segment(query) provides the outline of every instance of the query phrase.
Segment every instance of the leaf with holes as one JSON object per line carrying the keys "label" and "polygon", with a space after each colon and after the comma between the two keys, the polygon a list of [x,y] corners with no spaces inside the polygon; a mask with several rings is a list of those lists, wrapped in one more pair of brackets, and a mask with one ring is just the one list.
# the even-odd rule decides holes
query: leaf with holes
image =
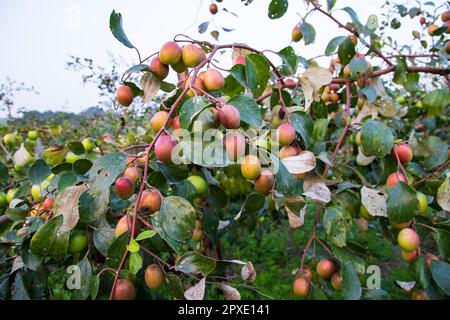
{"label": "leaf with holes", "polygon": [[107,154],[103,156],[96,160],[91,168],[88,172],[90,192],[92,196],[97,197],[105,193],[105,190],[109,190],[109,186],[114,183],[116,179],[125,169],[127,159],[127,155],[123,153],[115,153]]}
{"label": "leaf with holes", "polygon": [[280,18],[287,12],[288,6],[288,0],[272,0],[269,5],[268,12],[268,17],[271,19],[276,19]]}
{"label": "leaf with holes", "polygon": [[346,245],[347,235],[352,225],[352,217],[348,211],[340,206],[335,205],[330,207],[326,208],[323,220],[325,231],[330,242],[339,247],[342,247]]}
{"label": "leaf with holes", "polygon": [[307,197],[313,201],[324,204],[331,202],[331,192],[327,186],[320,178],[316,177],[306,177],[303,184],[304,191],[303,195]]}
{"label": "leaf with holes", "polygon": [[186,199],[175,196],[170,196],[165,198],[161,207],[157,215],[162,227],[169,237],[179,242],[185,242],[191,238],[195,227],[195,223],[197,215],[194,208],[192,206]]}
{"label": "leaf with holes", "polygon": [[175,266],[175,270],[181,271],[185,273],[194,274],[201,274],[204,276],[206,276],[214,271],[216,267],[216,260],[212,258],[202,255],[199,252],[191,251],[184,254],[177,262]]}
{"label": "leaf with holes", "polygon": [[375,216],[388,217],[387,212],[387,195],[383,192],[363,186],[361,189],[361,202],[369,213],[370,215]]}

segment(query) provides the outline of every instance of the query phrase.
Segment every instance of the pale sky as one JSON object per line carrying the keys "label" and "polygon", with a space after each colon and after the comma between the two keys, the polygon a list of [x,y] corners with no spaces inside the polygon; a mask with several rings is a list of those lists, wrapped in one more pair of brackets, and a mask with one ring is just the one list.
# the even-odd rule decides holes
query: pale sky
{"label": "pale sky", "polygon": [[[208,10],[211,0],[136,0],[132,1],[116,0],[13,0],[8,1],[2,0],[0,4],[0,38],[2,42],[0,53],[0,82],[4,82],[7,76],[34,86],[41,94],[35,95],[24,93],[17,94],[16,107],[26,107],[42,110],[63,110],[77,112],[93,105],[98,101],[96,87],[88,85],[83,87],[79,74],[64,69],[69,55],[93,58],[96,63],[103,63],[108,66],[108,51],[129,61],[130,65],[137,63],[136,52],[125,47],[112,36],[109,29],[109,15],[113,9],[121,13],[124,20],[124,28],[131,42],[146,56],[158,50],[163,43],[172,39],[175,34],[184,33],[198,39],[214,41],[208,32],[199,36],[197,32],[197,25],[212,18]],[[238,18],[221,11],[213,17],[218,25],[237,30],[229,33],[221,32],[220,43],[246,43],[258,49],[269,49],[277,51],[289,45],[292,28],[307,11],[304,1],[289,0],[290,6],[286,15],[277,20],[270,20],[267,15],[269,0],[255,0],[250,6],[244,6],[240,0],[225,0],[217,5],[239,14]],[[318,12],[308,16],[307,21],[315,26],[317,34],[315,44],[307,46],[302,42],[294,43],[293,47],[299,55],[309,58],[323,53],[328,41],[338,35],[347,34]],[[369,14],[377,14],[381,20],[380,11],[383,0],[337,0],[336,8],[351,7],[357,12],[361,22],[365,23]],[[411,42],[411,30],[418,27],[418,17],[413,22],[408,18],[406,29],[402,28],[396,35],[399,39],[406,36],[405,43]],[[344,11],[337,11],[335,16],[344,22],[351,20]],[[200,3],[202,4],[196,24],[194,23]],[[223,66],[229,66],[229,58]],[[324,5],[327,1],[321,0]]]}

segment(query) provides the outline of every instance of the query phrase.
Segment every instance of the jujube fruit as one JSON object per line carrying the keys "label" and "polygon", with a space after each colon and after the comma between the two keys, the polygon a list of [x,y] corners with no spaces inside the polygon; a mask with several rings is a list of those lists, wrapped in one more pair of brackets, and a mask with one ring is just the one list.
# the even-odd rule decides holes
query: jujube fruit
{"label": "jujube fruit", "polygon": [[255,181],[255,188],[258,193],[265,194],[269,192],[273,188],[275,181],[275,177],[273,173],[268,169],[262,169],[261,173],[257,179]]}
{"label": "jujube fruit", "polygon": [[413,262],[416,258],[418,254],[417,249],[409,252],[407,252],[402,250],[401,253],[402,257],[405,261],[409,263]]}
{"label": "jujube fruit", "polygon": [[153,116],[150,122],[150,126],[153,131],[158,132],[163,126],[168,116],[168,113],[165,111],[157,111]]}
{"label": "jujube fruit", "polygon": [[123,106],[128,107],[133,102],[134,96],[132,89],[128,86],[124,85],[118,88],[116,92],[116,100]]}
{"label": "jujube fruit", "polygon": [[303,35],[299,25],[297,25],[293,28],[291,37],[293,42],[299,42],[303,37]]}
{"label": "jujube fruit", "polygon": [[260,161],[257,156],[252,155],[248,155],[243,158],[243,160],[241,166],[241,172],[244,178],[249,179],[247,180],[252,180],[256,178],[260,175],[261,169],[261,165]]}
{"label": "jujube fruit", "polygon": [[310,290],[310,281],[307,279],[300,277],[296,279],[295,280],[293,284],[293,291],[295,295],[301,298],[305,298],[308,297]]}
{"label": "jujube fruit", "polygon": [[207,189],[207,184],[204,178],[200,176],[196,175],[195,175],[187,177],[187,181],[189,182],[193,185],[198,195],[201,195],[206,193]]}
{"label": "jujube fruit", "polygon": [[403,174],[396,172],[394,172],[389,175],[386,182],[386,188],[389,190],[399,183],[399,181],[401,181],[405,183],[407,183],[407,179]]}
{"label": "jujube fruit", "polygon": [[333,262],[328,259],[323,259],[321,260],[320,260],[316,267],[316,271],[317,273],[320,277],[325,279],[331,277],[335,270]]}
{"label": "jujube fruit", "polygon": [[169,72],[169,66],[161,62],[160,58],[158,57],[154,57],[151,62],[150,64],[150,68],[151,68],[154,74],[158,79],[162,80],[166,78],[168,76]]}
{"label": "jujube fruit", "polygon": [[118,196],[122,199],[129,199],[134,193],[134,182],[130,179],[124,176],[119,178],[115,181],[115,190]]}
{"label": "jujube fruit", "polygon": [[342,283],[342,278],[339,272],[336,272],[332,275],[331,280],[331,284],[334,289],[339,291],[340,289],[341,291]]}
{"label": "jujube fruit", "polygon": [[211,3],[213,4],[210,4],[209,9],[210,13],[214,15],[218,12],[218,7],[215,3]]}
{"label": "jujube fruit", "polygon": [[396,159],[395,153],[398,157],[401,163],[407,163],[411,161],[413,157],[413,153],[412,149],[408,144],[402,143],[403,144],[398,144],[394,145],[392,152],[392,156]]}
{"label": "jujube fruit", "polygon": [[130,280],[126,279],[118,279],[112,297],[113,300],[134,300],[136,296],[136,293],[134,285]]}
{"label": "jujube fruit", "polygon": [[88,243],[88,239],[85,232],[81,230],[75,230],[70,236],[69,241],[69,245],[68,249],[69,253],[78,253],[83,251],[86,247]]}
{"label": "jujube fruit", "polygon": [[181,55],[183,63],[185,66],[193,68],[198,66],[203,60],[204,56],[204,54],[203,50],[196,45],[192,44],[186,44],[181,50]]}
{"label": "jujube fruit", "polygon": [[228,156],[230,160],[236,161],[237,160],[244,155],[245,151],[246,145],[245,137],[242,134],[238,133],[232,133],[234,134],[229,134],[225,136],[224,140],[224,144],[227,156]]}
{"label": "jujube fruit", "polygon": [[410,228],[403,228],[399,233],[397,239],[398,243],[400,247],[403,251],[410,252],[416,250],[420,243],[420,239],[416,231]]}
{"label": "jujube fruit", "polygon": [[288,157],[296,156],[298,155],[300,151],[297,147],[289,145],[285,146],[284,146],[280,149],[279,156],[279,157],[281,160]]}
{"label": "jujube fruit", "polygon": [[281,146],[289,145],[295,140],[296,132],[292,125],[288,123],[283,123],[278,127],[276,135],[279,143]]}
{"label": "jujube fruit", "polygon": [[160,210],[162,199],[161,194],[156,190],[145,190],[142,194],[140,203],[139,204],[138,210],[143,213],[152,213]]}
{"label": "jujube fruit", "polygon": [[162,284],[164,280],[164,272],[160,266],[156,264],[152,264],[147,267],[144,274],[145,282],[148,288],[155,290],[159,288]]}
{"label": "jujube fruit", "polygon": [[158,139],[154,146],[156,158],[160,161],[166,163],[171,161],[172,159],[172,152],[175,147],[176,147],[177,143],[170,135],[161,135]]}
{"label": "jujube fruit", "polygon": [[191,76],[186,79],[184,84],[184,88],[189,88],[189,89],[186,94],[189,97],[199,96],[203,95],[202,89],[203,91],[206,89],[203,82],[200,78],[196,77],[194,81],[192,85],[191,86],[192,78]]}
{"label": "jujube fruit", "polygon": [[227,129],[235,129],[239,127],[240,123],[240,114],[239,112],[234,106],[230,105],[225,105],[220,109],[219,116],[220,122],[223,127]]}
{"label": "jujube fruit", "polygon": [[161,47],[159,54],[159,58],[162,63],[168,65],[173,65],[179,62],[182,53],[181,49],[176,42],[171,41],[166,43]]}
{"label": "jujube fruit", "polygon": [[[115,229],[115,234],[116,238],[127,232],[131,232],[133,221],[133,217],[128,214],[119,219]],[[138,220],[136,221],[135,232],[139,233],[141,228],[141,224]]]}
{"label": "jujube fruit", "polygon": [[204,72],[202,79],[204,84],[207,91],[215,91],[223,89],[225,82],[223,75],[217,70],[215,69],[209,69]]}
{"label": "jujube fruit", "polygon": [[141,175],[141,171],[138,167],[134,166],[129,166],[131,167],[126,168],[124,172],[123,176],[128,178],[129,179],[134,183],[135,183],[140,179]]}

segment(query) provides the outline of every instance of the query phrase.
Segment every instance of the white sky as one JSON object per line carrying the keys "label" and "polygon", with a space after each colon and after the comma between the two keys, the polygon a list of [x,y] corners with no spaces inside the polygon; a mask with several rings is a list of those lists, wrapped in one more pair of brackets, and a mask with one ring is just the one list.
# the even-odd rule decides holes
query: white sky
{"label": "white sky", "polygon": [[[108,65],[108,50],[125,58],[131,65],[137,62],[135,52],[125,47],[112,36],[109,30],[109,15],[113,9],[123,14],[124,27],[129,39],[145,56],[158,50],[163,43],[172,39],[175,34],[183,32],[195,38],[213,41],[208,32],[202,35],[197,34],[198,24],[211,18],[208,8],[210,0],[136,0],[132,1],[104,0],[22,0],[0,1],[0,37],[2,44],[0,51],[0,83],[8,77],[35,86],[40,95],[24,93],[17,94],[16,107],[26,107],[42,110],[63,110],[77,112],[93,105],[98,101],[96,88],[92,86],[82,86],[79,74],[64,69],[68,54],[91,58],[97,63]],[[239,19],[221,10],[214,18],[217,25],[237,29],[230,33],[221,32],[220,43],[230,43],[235,42],[246,43],[258,49],[269,49],[277,51],[289,45],[292,27],[300,20],[299,14],[304,15],[307,11],[303,1],[289,1],[290,6],[286,15],[277,20],[270,20],[267,16],[268,0],[255,0],[250,6],[244,6],[240,0],[225,0],[217,5],[239,14]],[[292,44],[297,53],[305,57],[312,57],[323,53],[328,41],[338,35],[345,34],[324,16],[319,13],[314,13],[306,20],[315,27],[317,34],[315,44],[305,47],[303,42]],[[357,13],[364,24],[370,14],[377,14],[381,20],[380,11],[383,0],[337,0],[336,8],[351,6]],[[406,34],[404,28],[397,34],[397,38],[403,38],[406,43],[411,42],[411,30],[418,27],[418,17],[413,22],[408,19]],[[346,12],[338,11],[335,16],[344,22],[350,21]],[[198,22],[193,25],[200,3],[202,4],[198,17]],[[325,5],[327,1],[320,0]]]}

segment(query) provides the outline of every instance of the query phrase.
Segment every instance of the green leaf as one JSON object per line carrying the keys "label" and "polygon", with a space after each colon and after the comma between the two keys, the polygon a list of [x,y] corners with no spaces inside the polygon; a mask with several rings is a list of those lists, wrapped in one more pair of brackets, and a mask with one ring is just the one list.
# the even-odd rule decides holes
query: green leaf
{"label": "green leaf", "polygon": [[110,227],[106,220],[103,217],[102,222],[99,226],[97,226],[93,233],[93,240],[95,248],[104,256],[107,256],[108,252],[108,248],[109,248],[116,238],[115,237],[115,229]]}
{"label": "green leaf", "polygon": [[70,233],[70,229],[65,232],[60,232],[60,229],[63,223],[63,215],[58,215],[43,225],[34,235],[32,239],[30,244],[30,248],[33,254],[41,256],[50,256],[56,258],[62,258],[66,255],[67,251]]}
{"label": "green leaf", "polygon": [[27,289],[24,283],[23,272],[17,272],[15,276],[13,288],[11,294],[11,299],[14,300],[29,300],[31,299]]}
{"label": "green leaf", "polygon": [[204,276],[206,276],[214,271],[216,267],[216,260],[206,256],[202,255],[199,252],[191,251],[184,254],[177,262],[175,266],[175,270],[180,271],[187,273],[194,274],[201,274]]}
{"label": "green leaf", "polygon": [[353,78],[357,78],[365,74],[368,68],[368,65],[365,59],[361,58],[358,58],[354,57],[350,62],[350,67],[351,77]]}
{"label": "green leaf", "polygon": [[40,185],[51,173],[50,167],[47,164],[44,160],[40,159],[38,159],[30,168],[28,174],[29,179],[32,184],[35,185]]}
{"label": "green leaf", "polygon": [[178,299],[183,299],[184,297],[184,289],[182,285],[182,283],[180,279],[176,274],[172,273],[167,273],[165,278],[166,280],[165,287],[170,294],[174,297]]}
{"label": "green leaf", "polygon": [[431,264],[431,273],[433,278],[436,283],[443,291],[447,296],[450,296],[450,265],[442,261],[437,260],[433,260]]}
{"label": "green leaf", "polygon": [[387,207],[387,211],[389,219],[392,224],[403,223],[408,221],[412,219],[417,209],[419,204],[416,191],[415,192],[414,188],[405,183],[400,181],[388,192]]}
{"label": "green leaf", "polygon": [[303,192],[303,182],[294,178],[289,172],[285,166],[280,160],[279,158],[272,154],[271,153],[270,157],[273,164],[275,168],[278,168],[275,175],[276,183],[276,190],[285,195],[302,194]]}
{"label": "green leaf", "polygon": [[321,118],[314,121],[314,125],[313,129],[312,136],[313,141],[318,142],[322,142],[324,139],[327,132],[329,120]]}
{"label": "green leaf", "polygon": [[382,289],[373,289],[366,291],[364,295],[363,300],[390,300],[391,298],[389,293]]}
{"label": "green leaf", "polygon": [[147,71],[151,70],[150,66],[146,64],[139,64],[131,67],[124,72],[125,74],[128,73],[134,73],[143,71]]}
{"label": "green leaf", "polygon": [[288,6],[288,0],[272,0],[269,5],[268,13],[268,17],[271,19],[277,19],[281,17],[287,12]]}
{"label": "green leaf", "polygon": [[107,154],[97,159],[88,173],[89,178],[89,182],[90,192],[93,197],[98,197],[106,192],[104,191],[109,189],[110,185],[113,184],[116,179],[125,169],[126,162],[128,157],[123,153],[116,152],[114,153]]}
{"label": "green leaf", "polygon": [[259,210],[264,206],[265,200],[265,196],[257,193],[252,193],[245,199],[241,212],[244,213],[250,213],[255,212]]}
{"label": "green leaf", "polygon": [[393,147],[394,143],[394,137],[389,127],[384,124],[384,123],[370,119],[365,121],[361,128],[361,139],[362,147],[363,151],[366,156],[378,156],[383,157],[390,153]]}
{"label": "green leaf", "polygon": [[127,47],[132,49],[135,48],[128,39],[123,29],[122,22],[122,16],[120,13],[116,13],[114,9],[110,16],[110,29],[115,38],[118,40]]}
{"label": "green leaf", "polygon": [[0,185],[6,185],[8,182],[8,169],[6,165],[2,162],[0,162]]}
{"label": "green leaf", "polygon": [[16,203],[13,206],[10,204],[5,213],[9,220],[14,221],[18,221],[23,219],[27,216],[33,206],[27,201],[21,201]]}
{"label": "green leaf", "polygon": [[260,97],[265,90],[268,84],[271,75],[270,72],[270,65],[266,58],[258,54],[251,53],[251,54],[246,55],[245,59],[246,81],[247,86],[254,98]]}
{"label": "green leaf", "polygon": [[336,0],[327,0],[327,10],[330,11],[332,10],[336,3]]}
{"label": "green leaf", "polygon": [[189,202],[183,198],[175,196],[170,196],[165,198],[161,207],[157,215],[162,227],[169,237],[179,242],[185,242],[191,238],[195,227],[195,223],[197,216],[195,210]]}
{"label": "green leaf", "polygon": [[[230,74],[225,78],[225,82],[224,87],[222,90],[222,94],[228,96],[233,97],[241,94],[245,92],[245,88],[236,80],[234,76]],[[245,71],[245,67],[241,65],[236,65],[232,67],[241,66]],[[244,80],[244,84],[245,86],[245,82]],[[244,78],[245,80],[245,75]]]}
{"label": "green leaf", "polygon": [[298,66],[298,61],[297,56],[294,50],[291,46],[289,46],[285,48],[278,52],[278,54],[281,58],[283,62],[283,68],[287,70],[287,74],[295,74],[296,71]]}
{"label": "green leaf", "polygon": [[73,165],[73,172],[77,175],[83,175],[87,173],[91,168],[93,165],[93,164],[90,160],[86,159],[78,159]]}
{"label": "green leaf", "polygon": [[356,13],[353,9],[349,7],[346,7],[342,9],[342,10],[348,13],[351,18],[353,23],[361,30],[362,29],[362,25]]}
{"label": "green leaf", "polygon": [[410,268],[416,280],[420,285],[423,288],[427,288],[429,284],[430,279],[430,275],[427,268],[426,260],[424,255],[419,255],[411,264]]}
{"label": "green leaf", "polygon": [[347,262],[343,262],[341,267],[342,285],[342,291],[343,297],[347,300],[360,300],[362,291],[360,282],[357,274],[353,264]]}
{"label": "green leaf", "polygon": [[436,233],[432,233],[436,241],[438,248],[439,255],[448,258],[450,257],[450,232],[444,229],[438,228],[436,228]]}
{"label": "green leaf", "polygon": [[315,42],[316,32],[313,26],[310,24],[304,21],[304,22],[300,24],[300,28],[302,33],[305,44],[306,45],[312,44]]}
{"label": "green leaf", "polygon": [[84,147],[82,143],[78,141],[72,141],[68,143],[67,146],[71,152],[72,152],[77,155],[81,155],[85,153],[85,151]]}
{"label": "green leaf", "polygon": [[184,129],[188,129],[192,127],[193,123],[200,113],[207,108],[210,104],[206,98],[198,96],[195,96],[186,101],[182,106],[179,115],[180,126]]}
{"label": "green leaf", "polygon": [[163,81],[161,81],[160,90],[164,92],[169,93],[175,90],[176,90],[177,87],[174,84]]}
{"label": "green leaf", "polygon": [[333,205],[333,206],[326,208],[325,213],[323,219],[324,228],[328,238],[330,242],[339,247],[346,246],[347,234],[350,229],[352,225],[352,217],[349,212],[345,209],[337,205]]}
{"label": "green leaf", "polygon": [[58,182],[58,191],[61,192],[70,187],[73,186],[79,182],[79,177],[72,171],[68,171],[70,172],[66,172],[61,175]]}
{"label": "green leaf", "polygon": [[305,112],[295,112],[290,115],[291,124],[292,124],[295,130],[299,133],[307,147],[310,145],[312,132],[313,132],[313,128],[314,124],[312,120],[310,115]]}
{"label": "green leaf", "polygon": [[406,82],[403,84],[405,89],[409,92],[414,92],[420,89],[419,85],[420,75],[419,73],[408,73],[410,72],[407,73]]}
{"label": "green leaf", "polygon": [[80,288],[73,291],[71,296],[72,300],[85,300],[89,297],[91,290],[92,268],[90,261],[86,258],[82,259],[77,265],[79,269],[79,273],[72,275],[74,276],[79,274]]}
{"label": "green leaf", "polygon": [[258,128],[262,126],[263,120],[261,115],[261,111],[259,106],[254,99],[243,95],[241,95],[233,98],[228,101],[228,104],[235,106],[238,110],[240,114],[241,120],[242,121],[250,125]]}
{"label": "green leaf", "polygon": [[135,253],[139,251],[140,247],[136,240],[132,239],[134,240],[131,240],[129,244],[127,246],[127,250],[131,253]]}
{"label": "green leaf", "polygon": [[107,253],[106,265],[112,268],[117,268],[119,265],[126,250],[127,250],[127,246],[130,240],[130,234],[127,232],[125,232],[113,241],[113,242],[109,247]]}
{"label": "green leaf", "polygon": [[449,104],[450,98],[450,94],[448,89],[445,88],[441,89],[436,89],[426,94],[423,99],[423,105],[427,112],[428,117],[434,117],[440,115],[445,109]]}
{"label": "green leaf", "polygon": [[442,164],[447,160],[448,156],[448,147],[447,143],[436,136],[428,136],[422,141],[426,144],[430,151],[430,153],[424,160],[424,167],[427,169],[432,169]]}
{"label": "green leaf", "polygon": [[151,222],[153,226],[153,228],[157,233],[158,236],[163,240],[179,255],[185,252],[186,252],[185,245],[184,247],[183,243],[177,241],[168,236],[168,235],[164,229],[162,228],[161,224],[157,215],[156,215],[152,217],[151,218]]}
{"label": "green leaf", "polygon": [[354,44],[347,36],[346,39],[341,42],[338,48],[338,56],[341,64],[345,65],[348,64],[355,55],[356,53]]}
{"label": "green leaf", "polygon": [[328,56],[329,56],[335,53],[336,50],[341,43],[347,39],[347,37],[345,36],[339,36],[334,38],[328,43],[328,44],[325,50],[325,54]]}
{"label": "green leaf", "polygon": [[100,278],[98,274],[94,276],[91,279],[90,295],[92,300],[95,300],[98,294],[100,283]]}
{"label": "green leaf", "polygon": [[244,65],[240,64],[237,64],[233,66],[230,71],[230,75],[243,87],[245,87],[247,86],[246,79],[246,69]]}
{"label": "green leaf", "polygon": [[403,57],[399,58],[397,58],[397,63],[394,74],[393,80],[396,84],[403,85],[407,82],[407,66],[406,59]]}
{"label": "green leaf", "polygon": [[372,86],[367,86],[361,89],[362,93],[366,96],[367,100],[367,102],[371,103],[375,102],[375,101],[377,97],[377,93],[376,89]]}
{"label": "green leaf", "polygon": [[129,263],[129,268],[131,272],[135,275],[137,274],[142,267],[143,263],[141,255],[137,252],[133,252],[130,254]]}
{"label": "green leaf", "polygon": [[151,238],[155,235],[156,235],[156,232],[153,230],[145,230],[138,235],[135,240],[138,241],[139,241]]}

